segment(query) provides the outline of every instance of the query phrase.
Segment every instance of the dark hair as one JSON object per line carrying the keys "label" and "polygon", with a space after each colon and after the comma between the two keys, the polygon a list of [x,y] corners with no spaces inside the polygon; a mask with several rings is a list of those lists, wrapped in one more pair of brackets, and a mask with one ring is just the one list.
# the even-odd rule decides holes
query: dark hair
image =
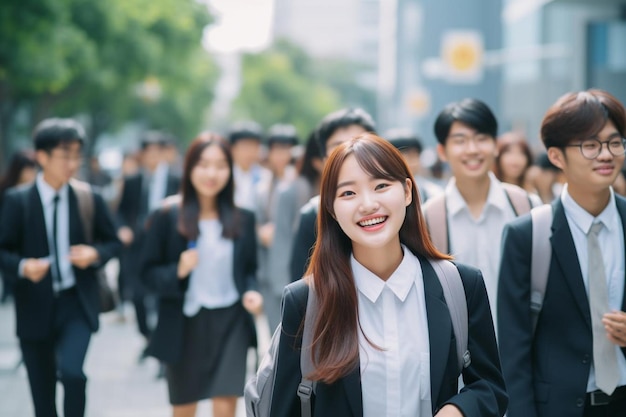
{"label": "dark hair", "polygon": [[175,137],[169,133],[163,131],[155,130],[150,130],[144,132],[141,137],[140,146],[142,150],[146,149],[149,145],[157,145],[160,147],[176,146],[175,145],[177,141]]}
{"label": "dark hair", "polygon": [[268,147],[271,148],[273,144],[286,144],[294,146],[298,144],[299,140],[296,129],[293,125],[289,124],[275,124],[269,128],[267,137],[266,142]]}
{"label": "dark hair", "polygon": [[37,166],[34,153],[32,150],[22,150],[14,153],[9,162],[8,168],[0,180],[0,207],[1,207],[3,198],[6,190],[17,185],[23,170],[27,168],[36,168]]}
{"label": "dark hair", "polygon": [[231,128],[228,134],[228,140],[231,145],[242,139],[251,139],[260,142],[262,141],[262,130],[261,126],[257,123],[252,121],[241,121],[234,124]]}
{"label": "dark hair", "polygon": [[448,104],[438,115],[434,125],[434,130],[437,140],[440,144],[444,145],[454,122],[460,122],[476,130],[478,133],[491,135],[495,140],[497,134],[498,126],[496,118],[490,108],[483,102],[479,100],[471,98],[467,98],[457,102]]}
{"label": "dark hair", "polygon": [[312,359],[316,368],[310,379],[331,383],[348,374],[358,365],[359,346],[358,333],[358,306],[357,291],[350,265],[350,255],[352,251],[352,242],[334,218],[334,203],[341,167],[349,156],[354,155],[361,167],[373,177],[404,182],[407,177],[412,180],[411,190],[412,202],[406,209],[406,216],[399,232],[400,241],[414,254],[436,259],[451,259],[435,248],[430,239],[420,205],[417,187],[403,156],[387,141],[371,133],[364,133],[340,145],[330,156],[323,170],[320,197],[320,208],[317,220],[317,238],[310,264],[306,274],[309,280],[313,281],[319,305],[319,311],[313,327]]}
{"label": "dark hair", "polygon": [[313,163],[314,159],[321,158],[319,151],[318,143],[315,136],[315,132],[314,131],[309,134],[306,142],[304,154],[302,158],[302,163],[300,168],[299,175],[305,178],[312,185],[316,184],[321,174],[315,167]]}
{"label": "dark hair", "polygon": [[371,116],[364,110],[360,108],[346,108],[331,113],[324,117],[316,129],[317,133],[317,138],[321,156],[326,157],[326,144],[329,138],[338,130],[353,125],[361,126],[365,131],[375,133],[375,123]]}
{"label": "dark hair", "polygon": [[35,128],[33,134],[34,147],[36,151],[44,151],[48,153],[61,144],[66,144],[72,142],[78,142],[82,147],[85,141],[86,137],[85,131],[82,125],[73,119],[65,118],[49,118],[40,122]]}
{"label": "dark hair", "polygon": [[511,131],[503,134],[497,139],[497,155],[495,159],[495,163],[493,169],[494,173],[499,180],[503,181],[502,156],[515,147],[519,147],[526,158],[527,162],[521,177],[516,179],[515,185],[517,185],[523,188],[525,182],[526,172],[532,163],[533,159],[532,153],[524,135],[518,132]]}
{"label": "dark hair", "polygon": [[609,119],[621,135],[626,135],[626,113],[624,107],[616,98],[606,91],[594,89],[585,91],[568,93],[562,96],[549,108],[544,117],[541,126],[541,138],[546,148],[554,147],[562,148],[574,140],[590,138],[598,134]]}
{"label": "dark hair", "polygon": [[406,149],[414,149],[421,154],[423,149],[423,145],[420,139],[409,130],[405,129],[395,128],[387,131],[384,136],[387,140],[399,150],[402,151]]}
{"label": "dark hair", "polygon": [[551,162],[546,152],[541,152],[536,159],[535,164],[540,168],[544,170],[550,170],[556,172],[560,172],[561,170]]}
{"label": "dark hair", "polygon": [[239,211],[234,204],[234,194],[233,161],[228,142],[216,133],[208,132],[202,132],[190,144],[185,156],[181,186],[182,199],[181,204],[181,211],[178,221],[177,229],[187,240],[196,240],[199,234],[199,229],[198,225],[200,208],[197,193],[191,181],[191,175],[192,171],[198,163],[204,150],[211,145],[218,145],[226,157],[230,172],[227,183],[217,196],[217,204],[220,221],[223,227],[223,236],[227,238],[234,238],[238,236]]}

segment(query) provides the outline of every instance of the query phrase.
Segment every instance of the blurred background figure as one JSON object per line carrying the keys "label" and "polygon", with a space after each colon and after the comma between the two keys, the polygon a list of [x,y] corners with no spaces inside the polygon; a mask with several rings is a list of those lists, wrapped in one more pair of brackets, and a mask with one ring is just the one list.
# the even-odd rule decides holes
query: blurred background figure
{"label": "blurred background figure", "polygon": [[[0,178],[0,213],[2,210],[2,206],[4,195],[9,188],[32,182],[35,178],[37,173],[37,166],[34,151],[28,149],[15,152],[10,159],[7,169]],[[8,286],[8,281],[2,280],[2,293],[0,296],[0,303],[5,303],[13,294],[13,287],[9,284]],[[8,225],[0,225],[0,227],[8,227]]]}
{"label": "blurred background figure", "polygon": [[269,171],[260,165],[261,146],[262,136],[262,129],[257,123],[250,121],[242,121],[233,125],[229,133],[228,138],[231,145],[231,150],[234,163],[233,171],[235,183],[235,202],[237,206],[254,211],[258,210],[256,200],[257,194],[255,190],[258,184],[266,180],[271,175]]}
{"label": "blurred background figure", "polygon": [[524,135],[519,132],[511,131],[502,134],[498,137],[496,151],[497,153],[493,170],[497,178],[502,182],[516,185],[524,189],[529,192],[536,193],[536,189],[528,177],[528,173],[533,161],[533,157],[529,146]]}
{"label": "blurred background figure", "polygon": [[421,160],[421,156],[423,149],[423,145],[420,139],[408,130],[402,129],[393,129],[386,132],[384,138],[393,144],[402,154],[410,168],[419,190],[421,202],[424,203],[430,198],[443,192],[443,188],[428,179],[424,177]]}
{"label": "blurred background figure", "polygon": [[537,157],[535,166],[530,171],[528,174],[529,179],[543,203],[551,203],[555,197],[560,195],[564,184],[566,180],[561,170],[550,162],[546,152],[543,152]]}

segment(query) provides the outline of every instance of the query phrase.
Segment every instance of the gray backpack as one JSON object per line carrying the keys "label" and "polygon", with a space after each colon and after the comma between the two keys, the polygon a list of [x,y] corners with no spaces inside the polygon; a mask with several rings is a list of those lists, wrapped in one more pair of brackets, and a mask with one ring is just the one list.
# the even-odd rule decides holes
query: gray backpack
{"label": "gray backpack", "polygon": [[[456,341],[457,360],[459,372],[471,365],[471,355],[467,348],[468,344],[468,319],[467,306],[463,284],[457,268],[453,263],[443,260],[429,260],[443,288],[445,300],[450,314]],[[260,364],[257,374],[248,381],[245,387],[244,393],[247,417],[269,417],[272,399],[278,353],[278,347],[283,326],[279,324],[272,337],[269,349]],[[315,370],[311,358],[311,351],[313,328],[318,309],[315,293],[309,285],[307,306],[305,314],[300,359],[300,364],[302,379],[297,391],[301,404],[301,417],[312,417],[311,402],[311,397],[315,390],[315,382],[306,378]]]}
{"label": "gray backpack", "polygon": [[539,315],[541,311],[545,294],[547,283],[552,252],[552,249],[550,240],[553,215],[553,210],[551,204],[547,204],[536,207],[531,210],[532,228],[531,276],[531,292],[530,307],[532,319],[533,334],[536,328]]}

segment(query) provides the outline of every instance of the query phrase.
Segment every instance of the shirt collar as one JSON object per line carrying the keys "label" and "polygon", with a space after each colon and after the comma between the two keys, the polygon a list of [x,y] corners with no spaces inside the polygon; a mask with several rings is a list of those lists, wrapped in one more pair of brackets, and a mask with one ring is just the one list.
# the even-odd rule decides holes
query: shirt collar
{"label": "shirt collar", "polygon": [[[509,201],[503,186],[493,173],[489,171],[488,175],[490,180],[489,190],[485,207],[492,206],[500,210],[506,210],[510,205]],[[458,214],[462,209],[467,209],[467,205],[456,185],[456,181],[455,177],[452,177],[447,184],[445,191],[447,208],[452,215]]]}
{"label": "shirt collar", "polygon": [[411,288],[417,279],[421,277],[422,273],[419,261],[406,246],[402,245],[404,256],[398,268],[394,271],[386,282],[381,279],[357,261],[352,254],[350,260],[353,274],[358,291],[367,297],[371,302],[376,303],[386,285],[390,289],[401,302],[404,302]]}
{"label": "shirt collar", "polygon": [[43,177],[43,172],[38,172],[36,179],[36,185],[39,193],[41,197],[42,202],[45,207],[52,204],[54,199],[55,195],[59,195],[60,200],[64,200],[67,198],[68,188],[68,184],[64,184],[58,191],[48,184]]}
{"label": "shirt collar", "polygon": [[608,204],[600,214],[596,217],[593,216],[580,206],[571,196],[568,192],[568,187],[565,183],[561,196],[561,201],[568,216],[572,221],[583,233],[587,234],[594,223],[602,223],[606,229],[610,232],[618,223],[617,219],[619,214],[617,210],[613,189],[610,187],[610,199]]}

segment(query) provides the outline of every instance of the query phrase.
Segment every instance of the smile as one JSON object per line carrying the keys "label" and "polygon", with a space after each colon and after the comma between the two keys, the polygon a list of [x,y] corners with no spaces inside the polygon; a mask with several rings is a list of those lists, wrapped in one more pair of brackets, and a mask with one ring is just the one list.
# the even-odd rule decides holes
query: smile
{"label": "smile", "polygon": [[364,221],[358,222],[359,225],[363,227],[371,226],[385,222],[387,218],[386,216],[382,216],[377,218],[369,219]]}

